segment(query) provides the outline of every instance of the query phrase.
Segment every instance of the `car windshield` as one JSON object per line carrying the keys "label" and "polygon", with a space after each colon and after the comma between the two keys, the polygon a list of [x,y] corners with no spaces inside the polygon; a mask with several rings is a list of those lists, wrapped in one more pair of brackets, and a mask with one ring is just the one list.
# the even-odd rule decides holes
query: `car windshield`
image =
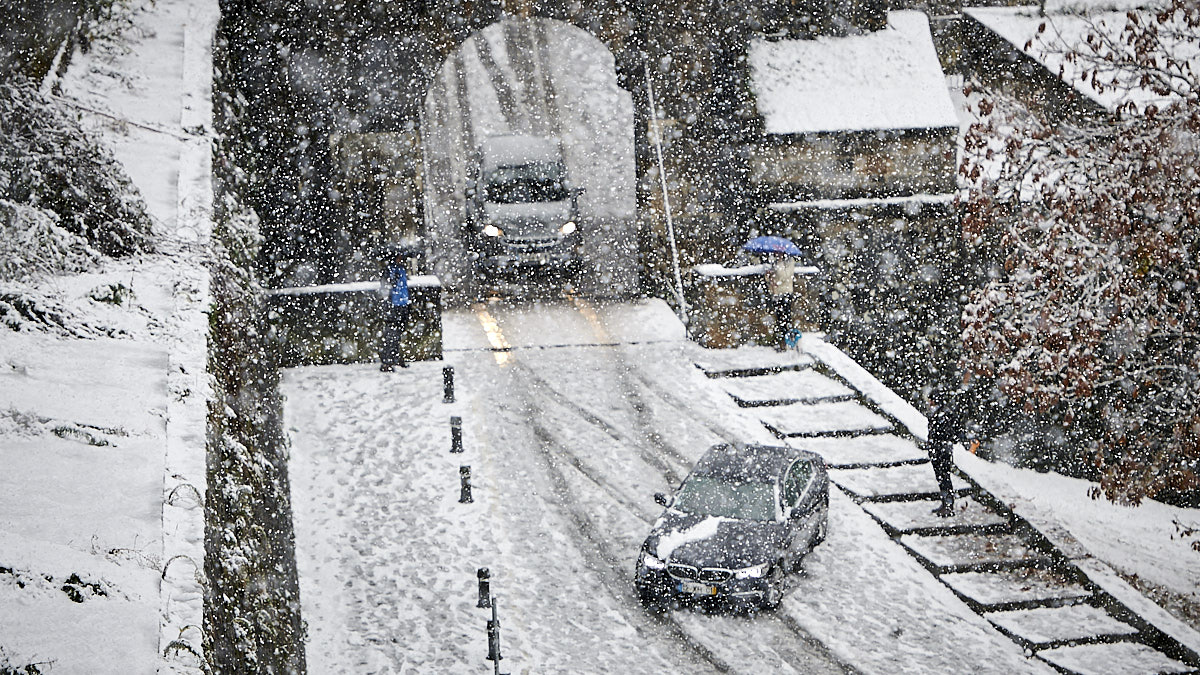
{"label": "car windshield", "polygon": [[536,162],[514,166],[502,166],[490,172],[487,179],[486,200],[493,203],[505,204],[562,201],[570,197],[564,182],[563,169],[560,163]]}
{"label": "car windshield", "polygon": [[717,477],[705,476],[693,476],[684,482],[676,497],[674,508],[691,514],[717,516],[746,520],[770,521],[775,518],[775,498],[772,484],[765,482],[735,482]]}

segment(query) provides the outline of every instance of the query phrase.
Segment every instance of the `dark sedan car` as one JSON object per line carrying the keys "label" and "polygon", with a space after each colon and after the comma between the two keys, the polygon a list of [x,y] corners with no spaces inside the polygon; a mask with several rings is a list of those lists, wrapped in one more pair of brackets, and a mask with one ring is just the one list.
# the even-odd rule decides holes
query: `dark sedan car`
{"label": "dark sedan car", "polygon": [[828,475],[819,455],[790,447],[720,444],[708,450],[681,484],[673,498],[655,494],[656,501],[667,507],[646,539],[636,564],[635,585],[644,605],[659,609],[673,599],[720,599],[741,605],[774,608],[782,599],[784,575],[797,569],[802,558],[826,537],[828,506]]}

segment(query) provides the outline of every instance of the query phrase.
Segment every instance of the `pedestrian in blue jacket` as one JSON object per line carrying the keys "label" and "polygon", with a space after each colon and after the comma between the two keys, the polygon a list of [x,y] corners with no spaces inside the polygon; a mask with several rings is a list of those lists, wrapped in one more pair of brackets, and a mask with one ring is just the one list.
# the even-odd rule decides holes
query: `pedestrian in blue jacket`
{"label": "pedestrian in blue jacket", "polygon": [[383,321],[382,342],[380,351],[381,371],[391,372],[397,364],[403,368],[408,367],[404,354],[402,340],[410,307],[410,297],[407,272],[404,266],[404,256],[398,253],[387,266],[384,286],[387,291],[387,304]]}

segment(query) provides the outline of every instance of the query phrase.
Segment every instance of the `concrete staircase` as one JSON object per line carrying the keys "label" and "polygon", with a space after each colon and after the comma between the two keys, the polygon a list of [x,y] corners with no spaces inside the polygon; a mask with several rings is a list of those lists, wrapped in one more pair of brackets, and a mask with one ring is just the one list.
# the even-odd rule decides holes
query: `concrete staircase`
{"label": "concrete staircase", "polygon": [[[767,350],[741,349],[708,353],[698,366],[740,406],[757,415],[767,429],[786,443],[817,452],[826,460],[832,482],[865,510],[891,538],[976,612],[1027,652],[1062,673],[1074,675],[1114,675],[1132,673],[1200,673],[1200,658],[1195,650],[1195,634],[1158,611],[1146,612],[1148,601],[1130,590],[1106,565],[1094,559],[1066,532],[1045,534],[957,468],[955,477],[956,513],[948,519],[930,513],[938,503],[938,487],[909,415],[906,426],[876,392],[882,387],[862,387],[865,372],[859,370],[844,378],[845,359],[835,359],[832,366],[805,352],[778,353]],[[1142,613],[1129,607],[1132,599]],[[1154,622],[1142,615],[1156,613]],[[1121,593],[1124,602],[1108,589]]]}

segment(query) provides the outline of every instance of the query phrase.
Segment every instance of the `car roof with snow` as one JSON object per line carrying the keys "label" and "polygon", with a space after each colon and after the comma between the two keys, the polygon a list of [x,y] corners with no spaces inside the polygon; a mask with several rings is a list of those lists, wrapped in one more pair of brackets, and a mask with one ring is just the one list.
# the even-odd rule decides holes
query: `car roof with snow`
{"label": "car roof with snow", "polygon": [[693,471],[694,475],[722,478],[735,481],[772,481],[778,477],[787,466],[797,459],[804,458],[820,461],[819,455],[807,451],[784,446],[743,445],[739,444],[722,444],[711,447],[697,463]]}

